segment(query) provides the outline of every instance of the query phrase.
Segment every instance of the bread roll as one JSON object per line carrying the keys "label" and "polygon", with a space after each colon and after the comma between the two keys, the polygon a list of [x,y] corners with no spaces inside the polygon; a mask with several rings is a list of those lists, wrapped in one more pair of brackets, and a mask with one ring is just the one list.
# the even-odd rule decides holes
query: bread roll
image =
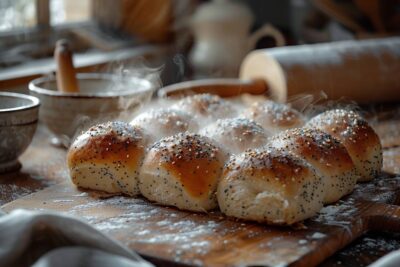
{"label": "bread roll", "polygon": [[175,104],[172,108],[180,110],[188,113],[192,115],[197,119],[208,122],[209,121],[214,121],[215,119],[222,118],[235,117],[236,113],[235,109],[232,103],[223,99],[216,95],[206,94],[196,94],[198,95],[189,96],[182,99]]}
{"label": "bread roll", "polygon": [[221,211],[227,215],[246,220],[252,220],[269,224],[284,225],[289,225],[308,218],[316,214],[323,207],[323,197],[324,183],[313,167],[309,163],[286,152],[281,150],[267,148],[262,150],[249,150],[239,155],[232,156],[225,168],[220,182],[218,188],[218,201]]}
{"label": "bread roll", "polygon": [[256,148],[265,145],[269,136],[265,130],[257,123],[255,121],[244,118],[234,118],[230,119],[221,119],[201,130],[200,134],[204,135],[214,140],[222,145],[225,149],[231,153],[236,154],[243,152],[248,149],[252,148]]}
{"label": "bread roll", "polygon": [[242,116],[254,120],[258,123],[268,131],[274,133],[276,133],[288,129],[297,127],[301,127],[304,123],[304,119],[302,114],[296,110],[292,108],[287,105],[275,102],[270,100],[255,103],[248,108],[243,111]]}
{"label": "bread roll", "polygon": [[324,203],[332,203],[337,201],[345,195],[351,193],[358,179],[356,169],[352,160],[345,147],[336,139],[329,134],[325,133],[317,129],[298,128],[288,130],[270,139],[269,145],[277,148],[281,148],[303,159],[309,163],[323,176],[323,180],[325,184],[324,195]]}
{"label": "bread roll", "polygon": [[356,112],[339,109],[327,111],[311,119],[307,124],[308,127],[319,129],[330,134],[339,140],[345,146],[355,165],[359,175],[359,181],[369,181],[378,175],[382,168],[382,148],[379,137],[368,123],[358,114]]}
{"label": "bread roll", "polygon": [[94,126],[76,138],[68,151],[67,162],[72,182],[79,187],[113,193],[123,193],[129,195],[134,196],[139,194],[138,182],[139,170],[145,154],[146,139],[141,129],[123,122],[109,122]]}
{"label": "bread roll", "polygon": [[169,109],[154,109],[142,113],[132,120],[130,124],[138,126],[142,128],[151,135],[152,142],[157,141],[164,137],[171,136],[181,132],[185,132],[188,131],[193,132],[197,131],[198,127],[197,123],[193,119],[189,114],[177,110]]}
{"label": "bread roll", "polygon": [[181,133],[174,136],[165,138],[155,143],[150,149],[144,161],[140,176],[140,192],[149,200],[165,205],[174,206],[184,210],[199,211],[206,211],[217,207],[217,202],[215,193],[224,164],[225,154],[221,149],[216,146],[207,138],[196,134],[186,133]]}

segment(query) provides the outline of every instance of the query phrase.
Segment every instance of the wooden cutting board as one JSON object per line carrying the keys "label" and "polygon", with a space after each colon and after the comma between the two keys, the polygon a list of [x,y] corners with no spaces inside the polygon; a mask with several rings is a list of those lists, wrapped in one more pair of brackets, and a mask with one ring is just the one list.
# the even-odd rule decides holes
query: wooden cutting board
{"label": "wooden cutting board", "polygon": [[158,265],[169,266],[185,265],[228,266],[315,266],[358,237],[369,230],[400,231],[400,207],[390,204],[397,204],[400,196],[400,176],[376,178],[374,182],[358,184],[353,193],[336,204],[325,207],[318,216],[306,221],[303,228],[275,227],[265,226],[260,224],[236,221],[225,217],[217,211],[206,214],[185,212],[172,208],[158,206],[150,203],[143,199],[117,196],[106,199],[93,198],[86,192],[78,190],[68,181],[6,204],[2,208],[6,211],[22,208],[38,210],[51,210],[81,217],[100,230],[115,238]]}

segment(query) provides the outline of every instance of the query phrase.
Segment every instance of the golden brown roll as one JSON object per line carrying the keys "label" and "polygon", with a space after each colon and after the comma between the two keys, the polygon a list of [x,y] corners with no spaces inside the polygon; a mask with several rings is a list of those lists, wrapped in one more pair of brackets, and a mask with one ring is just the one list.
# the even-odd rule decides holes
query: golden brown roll
{"label": "golden brown roll", "polygon": [[221,149],[216,146],[206,137],[195,134],[187,133],[181,133],[174,136],[165,138],[152,145],[144,161],[140,176],[140,183],[139,187],[142,194],[149,200],[165,205],[174,206],[180,209],[195,211],[206,211],[217,207],[217,202],[215,193],[224,164],[225,154]]}
{"label": "golden brown roll", "polygon": [[292,128],[301,127],[304,123],[304,118],[302,114],[296,110],[292,108],[287,105],[275,102],[270,100],[255,103],[248,108],[243,111],[242,116],[254,120],[258,123],[268,131],[274,133],[276,133],[288,129]]}
{"label": "golden brown roll", "polygon": [[130,124],[138,126],[142,128],[151,135],[152,142],[157,141],[164,137],[171,136],[181,132],[185,132],[188,131],[193,132],[197,131],[198,127],[197,123],[194,120],[189,114],[177,110],[169,109],[154,109],[142,113],[132,120]]}
{"label": "golden brown roll", "polygon": [[244,118],[232,118],[230,119],[221,119],[201,130],[200,134],[204,135],[214,140],[218,143],[222,145],[227,151],[231,153],[236,154],[243,152],[248,149],[252,148],[256,148],[265,145],[269,136],[265,130],[259,124],[252,120]]}
{"label": "golden brown roll", "polygon": [[189,113],[197,119],[208,122],[209,121],[213,121],[216,119],[222,118],[235,117],[236,111],[232,103],[223,99],[217,95],[205,94],[197,94],[195,95],[186,97],[178,101],[172,108]]}
{"label": "golden brown roll", "polygon": [[110,122],[94,126],[76,138],[68,151],[67,162],[72,182],[79,187],[90,189],[103,191],[109,193],[122,193],[134,196],[139,194],[138,182],[139,170],[145,154],[146,139],[141,129],[123,122]]}
{"label": "golden brown roll", "polygon": [[306,219],[316,214],[323,207],[323,197],[324,183],[313,167],[307,162],[284,151],[276,149],[267,148],[260,150],[249,150],[239,155],[232,156],[225,168],[217,190],[218,201],[221,211],[227,215],[238,218],[279,225],[289,225]]}
{"label": "golden brown roll", "polygon": [[303,159],[313,166],[322,176],[325,184],[324,195],[324,203],[332,203],[337,201],[345,195],[351,193],[358,179],[356,168],[349,154],[344,146],[336,139],[329,134],[325,133],[317,129],[298,128],[288,130],[270,139],[269,145],[290,152]]}
{"label": "golden brown roll", "polygon": [[360,115],[354,112],[340,109],[327,111],[311,119],[307,124],[308,127],[319,129],[330,134],[336,138],[345,146],[355,165],[359,175],[359,181],[369,181],[378,175],[382,168],[382,147],[378,136],[373,129]]}

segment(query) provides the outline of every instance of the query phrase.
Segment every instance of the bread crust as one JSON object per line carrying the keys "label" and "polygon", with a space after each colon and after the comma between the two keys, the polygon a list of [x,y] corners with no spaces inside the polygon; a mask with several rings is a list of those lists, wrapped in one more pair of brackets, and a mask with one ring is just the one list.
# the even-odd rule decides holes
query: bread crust
{"label": "bread crust", "polygon": [[206,211],[217,207],[217,202],[215,194],[226,156],[226,153],[206,137],[190,133],[181,133],[174,136],[165,138],[155,143],[150,149],[144,161],[140,176],[140,183],[139,187],[143,196],[152,201],[162,204],[177,207],[184,210],[201,211]]}
{"label": "bread crust", "polygon": [[67,155],[67,162],[72,182],[79,187],[96,190],[104,191],[108,193],[123,193],[128,195],[135,196],[139,194],[138,183],[139,170],[145,153],[146,139],[141,128],[122,122],[110,122],[94,126],[76,138],[70,148]]}
{"label": "bread crust", "polygon": [[198,128],[198,124],[194,120],[192,116],[184,112],[178,110],[170,109],[153,109],[140,114],[130,122],[131,125],[135,125],[140,127],[144,129],[151,137],[151,141],[154,142],[159,140],[164,137],[171,136],[179,133],[188,131],[192,132],[196,132]]}
{"label": "bread crust", "polygon": [[244,118],[231,118],[229,119],[221,119],[201,130],[200,134],[204,135],[214,140],[228,150],[231,154],[238,154],[243,152],[248,149],[260,147],[266,144],[269,135],[259,124],[252,120]]}
{"label": "bread crust", "polygon": [[303,128],[294,128],[286,131],[270,139],[269,145],[278,148],[280,148],[301,158],[309,163],[323,176],[323,180],[325,184],[324,195],[324,203],[332,203],[337,201],[343,196],[352,192],[358,178],[355,166],[349,154],[344,146],[339,141],[329,134],[317,129]]}
{"label": "bread crust", "polygon": [[306,125],[307,127],[319,129],[330,134],[336,138],[345,146],[355,165],[359,176],[358,181],[370,181],[380,173],[383,164],[382,147],[379,137],[365,119],[355,112],[341,109],[336,109],[334,110],[330,110],[320,114],[311,119]]}
{"label": "bread crust", "polygon": [[271,224],[284,225],[289,225],[301,221],[314,215],[322,208],[323,192],[324,185],[321,177],[312,166],[305,161],[280,149],[269,148],[258,150],[249,150],[244,153],[231,157],[224,170],[218,189],[218,201],[221,211],[229,216]]}
{"label": "bread crust", "polygon": [[277,133],[284,130],[303,126],[305,121],[303,116],[301,113],[287,105],[279,103],[270,100],[266,100],[261,102],[257,102],[253,104],[248,108],[243,111],[242,116],[253,120],[258,123],[268,131],[272,133]]}
{"label": "bread crust", "polygon": [[182,99],[177,102],[172,108],[186,112],[190,114],[203,123],[211,122],[217,120],[215,119],[233,117],[236,115],[236,111],[232,103],[223,99],[217,95],[205,94],[196,94],[198,95],[189,96]]}

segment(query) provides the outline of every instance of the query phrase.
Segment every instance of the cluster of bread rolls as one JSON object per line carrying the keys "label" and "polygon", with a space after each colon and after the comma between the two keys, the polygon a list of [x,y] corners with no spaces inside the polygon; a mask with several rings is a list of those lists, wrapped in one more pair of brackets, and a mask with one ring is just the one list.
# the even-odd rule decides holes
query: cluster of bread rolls
{"label": "cluster of bread rolls", "polygon": [[326,204],[333,203],[352,191],[357,181],[369,181],[378,174],[382,166],[382,150],[379,138],[363,117],[352,111],[340,110],[330,110],[308,120],[304,115],[288,106],[267,100],[240,108],[231,102],[214,95],[203,94],[183,98],[166,109],[158,109],[142,112],[129,123],[111,122],[95,126],[75,139],[68,152],[68,165],[73,183],[80,187],[114,193],[121,193],[133,196],[141,195],[153,202],[192,211],[207,211],[219,207],[224,214],[241,219],[281,225],[289,225],[313,216]]}

